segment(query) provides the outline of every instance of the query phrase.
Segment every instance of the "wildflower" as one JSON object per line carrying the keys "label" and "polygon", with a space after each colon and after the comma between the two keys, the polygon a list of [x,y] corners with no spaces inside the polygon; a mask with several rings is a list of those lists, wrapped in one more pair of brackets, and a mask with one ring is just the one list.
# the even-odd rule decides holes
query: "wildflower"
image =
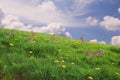
{"label": "wildflower", "polygon": [[96,71],[99,71],[101,69],[99,68],[95,68]]}
{"label": "wildflower", "polygon": [[73,61],[71,64],[75,64]]}
{"label": "wildflower", "polygon": [[93,77],[89,76],[88,79],[89,80],[93,80]]}
{"label": "wildflower", "polygon": [[59,57],[62,59],[63,59],[63,57]]}
{"label": "wildflower", "polygon": [[55,59],[54,63],[58,63],[60,61],[56,60]]}
{"label": "wildflower", "polygon": [[120,73],[117,72],[115,73],[118,77],[120,74]]}
{"label": "wildflower", "polygon": [[64,62],[64,60],[61,60],[61,62]]}
{"label": "wildflower", "polygon": [[114,64],[116,63],[111,63]]}
{"label": "wildflower", "polygon": [[62,65],[62,68],[66,68],[66,65]]}
{"label": "wildflower", "polygon": [[15,45],[11,43],[8,45],[12,47]]}
{"label": "wildflower", "polygon": [[28,52],[31,54],[34,52],[30,51]]}
{"label": "wildflower", "polygon": [[58,52],[61,52],[63,50],[58,50]]}

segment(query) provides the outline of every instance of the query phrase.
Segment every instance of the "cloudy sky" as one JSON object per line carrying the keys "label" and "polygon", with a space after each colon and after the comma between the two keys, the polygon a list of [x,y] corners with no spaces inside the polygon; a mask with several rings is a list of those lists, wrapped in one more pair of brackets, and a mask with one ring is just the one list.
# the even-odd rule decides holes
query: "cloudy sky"
{"label": "cloudy sky", "polygon": [[50,34],[55,33],[58,35],[60,35],[76,39],[79,39],[82,34],[84,38],[87,41],[99,42],[106,43],[110,43],[114,45],[120,45],[120,0],[0,0],[0,26],[3,28],[16,29],[29,31],[34,30],[32,31],[39,32],[48,33]]}

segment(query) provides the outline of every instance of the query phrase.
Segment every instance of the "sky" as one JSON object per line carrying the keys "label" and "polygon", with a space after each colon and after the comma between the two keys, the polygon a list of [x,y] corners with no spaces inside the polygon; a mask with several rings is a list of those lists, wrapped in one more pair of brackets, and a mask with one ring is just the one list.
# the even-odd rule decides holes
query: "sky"
{"label": "sky", "polygon": [[0,0],[0,28],[4,28],[22,30],[29,31],[40,32],[50,34],[56,33],[54,34],[75,39],[80,39],[80,36],[83,36],[85,41],[97,42],[105,44],[119,45],[120,47],[120,0]]}

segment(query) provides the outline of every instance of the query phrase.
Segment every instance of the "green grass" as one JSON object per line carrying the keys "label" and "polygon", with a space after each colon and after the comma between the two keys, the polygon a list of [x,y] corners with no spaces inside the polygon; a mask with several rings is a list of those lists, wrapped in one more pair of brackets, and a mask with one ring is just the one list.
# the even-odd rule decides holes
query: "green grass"
{"label": "green grass", "polygon": [[[18,31],[14,31],[14,37],[6,38],[6,36],[12,31],[10,30],[4,29],[0,29],[0,80],[120,80],[120,47],[118,46],[107,45],[95,43],[86,42],[82,43],[78,40],[69,39],[57,36],[57,38],[61,41],[57,43],[51,40],[51,35],[44,34],[40,33],[35,33],[35,41],[30,43],[29,38],[31,34],[30,32]],[[103,49],[105,51],[105,55],[101,56],[94,57],[90,57],[86,56],[86,52],[89,48],[93,53],[99,49]],[[101,70],[95,70],[95,68],[99,68]],[[94,79],[89,79],[88,77],[92,77]],[[10,43],[11,44],[13,45],[11,47]]]}

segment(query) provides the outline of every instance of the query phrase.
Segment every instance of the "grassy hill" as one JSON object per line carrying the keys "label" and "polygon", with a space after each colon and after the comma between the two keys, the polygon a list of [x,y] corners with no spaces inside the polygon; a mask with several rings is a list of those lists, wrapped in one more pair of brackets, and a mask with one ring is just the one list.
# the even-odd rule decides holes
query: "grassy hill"
{"label": "grassy hill", "polygon": [[[4,29],[0,29],[0,80],[120,80],[120,47],[116,46],[100,44],[97,43],[87,42],[82,43],[78,40],[74,40],[61,37],[57,36],[57,41],[52,40],[51,37],[53,35],[49,35],[40,33],[35,33],[34,38],[36,39],[33,41],[29,41],[30,35],[31,37],[31,32],[17,31],[13,31],[14,33],[11,32],[11,30]],[[86,53],[89,50],[93,53],[101,49],[104,51],[104,55],[92,56],[87,56]]]}

